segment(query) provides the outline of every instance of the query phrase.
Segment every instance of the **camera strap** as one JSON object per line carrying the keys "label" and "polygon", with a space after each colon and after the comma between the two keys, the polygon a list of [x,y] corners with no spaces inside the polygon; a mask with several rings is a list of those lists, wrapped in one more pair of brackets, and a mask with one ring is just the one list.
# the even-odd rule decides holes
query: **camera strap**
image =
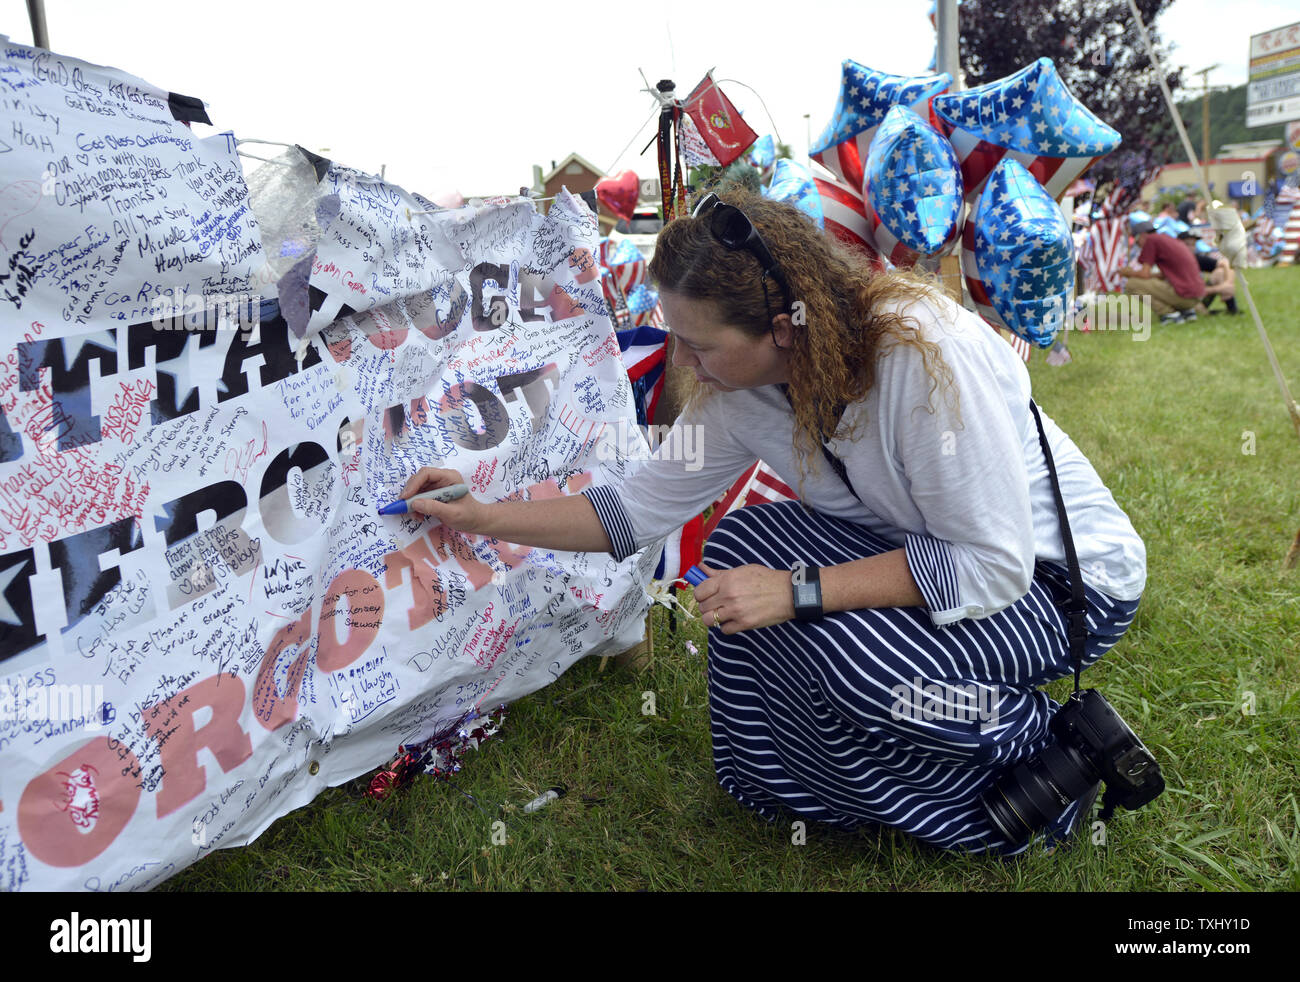
{"label": "camera strap", "polygon": [[[1048,469],[1052,491],[1060,523],[1070,583],[1070,601],[1066,608],[1068,641],[1071,661],[1074,671],[1075,693],[1080,692],[1080,678],[1088,633],[1086,623],[1087,606],[1082,577],[1054,462],[1037,407],[1031,398],[1029,405],[1037,426],[1041,447]],[[823,439],[821,445],[824,456],[852,495],[861,501],[849,478],[843,461],[831,452]],[[781,384],[779,388],[793,408],[787,385]]]}
{"label": "camera strap", "polygon": [[1080,692],[1080,677],[1088,632],[1086,625],[1086,600],[1081,573],[1053,458],[1037,406],[1031,398],[1030,405],[1038,430],[1042,451],[1048,467],[1051,486],[1059,518],[1070,580],[1071,595],[1069,604],[1066,608],[1070,654],[1074,669],[1075,693]]}

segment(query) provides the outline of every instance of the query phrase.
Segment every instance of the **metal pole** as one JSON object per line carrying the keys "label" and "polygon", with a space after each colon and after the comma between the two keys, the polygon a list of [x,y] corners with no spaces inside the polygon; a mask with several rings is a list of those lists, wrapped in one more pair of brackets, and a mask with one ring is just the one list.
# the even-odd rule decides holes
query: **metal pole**
{"label": "metal pole", "polygon": [[1209,92],[1208,85],[1203,78],[1203,103],[1202,122],[1203,126],[1202,141],[1202,163],[1208,165],[1210,158],[1210,119],[1208,98]]}
{"label": "metal pole", "polygon": [[1209,104],[1208,99],[1210,92],[1210,87],[1208,83],[1208,74],[1220,66],[1216,64],[1190,74],[1199,74],[1202,78],[1202,152],[1201,159],[1202,165],[1206,164],[1210,158]]}
{"label": "metal pole", "polygon": [[952,90],[956,91],[964,88],[961,78],[959,55],[959,37],[957,0],[937,0],[937,59],[936,68],[939,73],[948,72],[953,78]]}
{"label": "metal pole", "polygon": [[33,46],[48,49],[50,48],[44,6],[44,0],[27,0],[27,4],[33,37]]}

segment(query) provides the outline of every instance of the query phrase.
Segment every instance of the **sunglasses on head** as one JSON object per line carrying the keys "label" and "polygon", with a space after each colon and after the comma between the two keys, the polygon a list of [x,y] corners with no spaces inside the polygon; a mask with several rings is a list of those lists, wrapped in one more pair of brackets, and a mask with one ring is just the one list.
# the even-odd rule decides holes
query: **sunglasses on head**
{"label": "sunglasses on head", "polygon": [[759,262],[763,269],[762,282],[766,306],[770,306],[767,293],[767,276],[771,276],[781,288],[784,304],[783,312],[790,313],[792,306],[789,287],[782,271],[751,221],[739,208],[725,203],[714,193],[710,192],[700,199],[692,212],[692,217],[706,219],[713,236],[726,248],[732,251],[743,250],[750,252]]}

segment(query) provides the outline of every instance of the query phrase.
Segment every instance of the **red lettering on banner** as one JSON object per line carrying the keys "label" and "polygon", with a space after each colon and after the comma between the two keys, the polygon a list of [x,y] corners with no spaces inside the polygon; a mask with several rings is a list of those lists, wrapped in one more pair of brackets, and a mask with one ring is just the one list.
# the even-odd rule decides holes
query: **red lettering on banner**
{"label": "red lettering on banner", "polygon": [[422,537],[400,550],[386,554],[384,558],[386,568],[385,587],[391,590],[402,583],[401,571],[405,568],[410,568],[413,605],[408,612],[408,627],[413,630],[426,624],[445,613],[448,608],[447,599],[437,572],[437,562],[426,539]]}
{"label": "red lettering on banner", "polygon": [[453,554],[469,579],[473,589],[477,590],[491,581],[492,569],[474,554],[470,541],[463,533],[450,530],[444,525],[438,524],[427,533],[437,552],[439,562],[446,562]]}
{"label": "red lettering on banner", "polygon": [[268,453],[268,435],[266,422],[262,421],[262,438],[260,450],[257,446],[256,438],[249,439],[244,446],[236,447],[231,447],[227,451],[224,463],[224,472],[240,483],[246,482],[248,478],[248,472],[254,462]]}
{"label": "red lettering on banner", "polygon": [[600,346],[590,352],[583,352],[582,356],[585,363],[590,367],[609,358],[621,358],[621,354],[616,337],[611,333],[604,340]]}
{"label": "red lettering on banner", "polygon": [[[201,747],[209,748],[224,772],[229,772],[252,756],[251,739],[238,722],[243,707],[246,689],[242,681],[233,673],[219,674],[193,684],[154,706],[142,710],[142,717],[149,735],[159,744],[163,777],[156,801],[157,817],[161,818],[175,811],[200,794],[206,786],[205,768],[198,762],[197,753]],[[194,726],[194,714],[203,707],[212,710],[208,722],[196,730]]]}
{"label": "red lettering on banner", "polygon": [[477,492],[484,492],[494,476],[498,462],[495,458],[490,461],[482,461],[476,467],[471,479],[471,489]]}

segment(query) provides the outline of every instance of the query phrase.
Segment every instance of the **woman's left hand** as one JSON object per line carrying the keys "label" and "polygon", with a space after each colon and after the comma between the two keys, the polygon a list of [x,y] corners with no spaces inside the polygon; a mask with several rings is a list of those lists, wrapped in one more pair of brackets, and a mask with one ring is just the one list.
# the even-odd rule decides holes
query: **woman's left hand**
{"label": "woman's left hand", "polygon": [[753,564],[726,570],[715,570],[701,563],[700,567],[710,578],[695,587],[695,596],[706,628],[718,627],[724,634],[734,634],[742,631],[781,623],[794,617],[793,598],[790,572]]}

